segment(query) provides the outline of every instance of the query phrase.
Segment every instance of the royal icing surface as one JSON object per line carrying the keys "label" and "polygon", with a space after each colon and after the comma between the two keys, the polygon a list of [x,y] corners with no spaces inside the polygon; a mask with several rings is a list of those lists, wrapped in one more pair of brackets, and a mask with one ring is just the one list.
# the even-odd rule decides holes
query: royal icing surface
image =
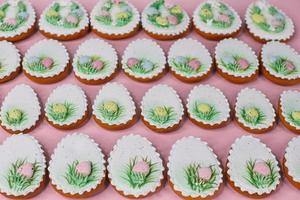
{"label": "royal icing surface", "polygon": [[290,125],[294,127],[298,130],[300,130],[300,92],[295,90],[286,90],[288,91],[284,91],[280,96],[280,106],[282,113],[282,114],[285,119],[289,124]]}
{"label": "royal icing surface", "polygon": [[294,137],[288,144],[287,148],[286,148],[284,157],[286,161],[285,164],[288,170],[288,175],[292,177],[294,181],[299,183],[300,181],[300,171],[298,167],[300,166],[300,159],[299,155],[300,149],[300,137],[298,136],[299,137]]}
{"label": "royal icing surface", "polygon": [[52,154],[48,169],[51,182],[56,188],[72,195],[77,194],[82,194],[85,192],[89,192],[97,187],[105,176],[105,163],[104,156],[101,150],[96,142],[88,136],[84,134],[79,133],[75,133],[66,136],[60,141]]}
{"label": "royal icing surface", "polygon": [[18,67],[20,67],[21,58],[20,57],[19,51],[12,43],[5,41],[0,41],[0,53],[1,51],[0,58],[0,79],[10,75],[11,73],[16,71]]}
{"label": "royal icing surface", "polygon": [[38,142],[33,136],[20,134],[18,135],[13,135],[7,138],[0,146],[0,155],[2,159],[0,167],[0,192],[9,195],[17,196],[26,195],[36,190],[40,185],[43,180],[43,176],[45,175],[46,161],[43,150]]}
{"label": "royal icing surface", "polygon": [[268,194],[275,190],[280,181],[280,170],[278,162],[275,157],[267,146],[258,139],[251,136],[243,136],[236,139],[232,145],[229,154],[227,166],[228,170],[227,172],[233,182],[235,187],[239,187],[241,191],[245,191],[251,194],[256,194],[260,195],[264,194]]}
{"label": "royal icing surface", "polygon": [[220,186],[223,177],[219,162],[217,158],[212,149],[208,146],[206,142],[201,141],[201,139],[190,136],[191,137],[185,137],[177,141],[172,147],[169,158],[168,167],[168,174],[173,185],[175,190],[181,192],[182,195],[186,197],[190,196],[193,198],[199,197],[204,198],[213,195],[217,191]]}
{"label": "royal icing surface", "polygon": [[16,131],[22,131],[30,128],[36,124],[38,120],[41,113],[41,109],[37,95],[33,89],[29,85],[21,84],[14,87],[5,97],[1,107],[1,124],[7,128]]}
{"label": "royal icing surface", "polygon": [[[212,60],[211,56],[209,52],[203,44],[196,40],[189,38],[185,39],[181,39],[176,41],[170,48],[168,55],[168,64],[175,73],[188,78],[199,77],[206,74],[211,68],[212,64]],[[183,48],[186,51],[182,51]]]}
{"label": "royal icing surface", "polygon": [[135,197],[144,196],[150,193],[155,191],[161,184],[163,177],[163,173],[164,169],[162,161],[159,154],[149,141],[145,138],[138,135],[132,135],[124,136],[118,140],[116,144],[110,154],[108,161],[108,176],[110,179],[111,183],[117,190],[122,192],[126,195],[131,195]]}
{"label": "royal icing surface", "polygon": [[118,63],[118,58],[116,50],[108,43],[103,40],[99,39],[89,39],[82,43],[78,48],[75,54],[73,61],[73,67],[75,75],[83,79],[92,80],[97,80],[106,78],[112,75],[116,71]]}
{"label": "royal icing surface", "polygon": [[140,16],[138,10],[129,1],[123,0],[100,0],[93,9],[91,13],[91,24],[97,31],[102,32],[108,34],[116,35],[121,34],[125,34],[129,33],[134,30],[135,27],[139,24],[140,20]]}

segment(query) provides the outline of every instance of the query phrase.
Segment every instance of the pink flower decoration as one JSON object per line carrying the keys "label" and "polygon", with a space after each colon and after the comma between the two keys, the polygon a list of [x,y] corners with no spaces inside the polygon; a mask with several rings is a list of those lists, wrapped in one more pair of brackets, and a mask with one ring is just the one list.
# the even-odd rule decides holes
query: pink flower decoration
{"label": "pink flower decoration", "polygon": [[218,20],[225,23],[229,23],[230,21],[230,19],[228,15],[221,14],[218,16]]}
{"label": "pink flower decoration", "polygon": [[116,4],[118,4],[122,1],[120,0],[114,0],[115,5]]}
{"label": "pink flower decoration", "polygon": [[282,26],[282,21],[275,19],[274,18],[271,22],[272,26],[276,28]]}
{"label": "pink flower decoration", "polygon": [[192,59],[192,60],[188,62],[188,65],[194,70],[200,69],[199,68],[201,65],[200,61],[196,59]]}
{"label": "pink flower decoration", "polygon": [[20,167],[19,167],[17,171],[19,174],[28,178],[31,178],[33,175],[33,164],[31,163],[26,163],[24,164]]}
{"label": "pink flower decoration", "polygon": [[10,25],[11,25],[15,26],[17,23],[16,19],[14,18],[8,18],[5,22]]}
{"label": "pink flower decoration", "polygon": [[246,59],[242,58],[238,60],[237,63],[238,64],[240,69],[244,70],[248,68],[249,67],[249,63]]}
{"label": "pink flower decoration", "polygon": [[68,15],[66,18],[66,20],[68,23],[77,24],[78,22],[78,21],[77,17],[76,17],[72,15]]}
{"label": "pink flower decoration", "polygon": [[102,61],[98,60],[97,60],[92,63],[92,67],[98,70],[101,70],[103,68],[104,64]]}
{"label": "pink flower decoration", "polygon": [[207,181],[211,178],[212,174],[212,171],[210,167],[202,167],[198,169],[197,172],[198,177],[203,180]]}
{"label": "pink flower decoration", "polygon": [[266,163],[266,162],[262,160],[259,160],[255,162],[254,168],[254,172],[255,172],[261,175],[265,176],[270,175],[271,171],[269,167]]}
{"label": "pink flower decoration", "polygon": [[110,13],[107,11],[106,10],[102,10],[100,13],[100,16],[110,16]]}
{"label": "pink flower decoration", "polygon": [[139,63],[139,60],[135,58],[129,58],[127,61],[128,68],[129,67],[131,67]]}
{"label": "pink flower decoration", "polygon": [[144,174],[148,174],[150,170],[149,164],[146,162],[142,160],[142,161],[137,162],[133,167],[133,172],[138,173]]}
{"label": "pink flower decoration", "polygon": [[294,64],[290,61],[286,61],[285,64],[287,70],[289,71],[293,71],[295,68]]}
{"label": "pink flower decoration", "polygon": [[90,175],[91,171],[91,162],[89,161],[81,161],[76,167],[76,169],[77,173],[82,174],[80,175],[86,176]]}
{"label": "pink flower decoration", "polygon": [[173,16],[174,15],[171,15],[167,16],[167,18],[168,22],[172,25],[177,25],[178,24],[178,20],[177,17]]}
{"label": "pink flower decoration", "polygon": [[53,63],[54,63],[53,59],[49,58],[50,57],[46,57],[44,58],[43,58],[41,62],[44,67],[48,68],[52,67]]}

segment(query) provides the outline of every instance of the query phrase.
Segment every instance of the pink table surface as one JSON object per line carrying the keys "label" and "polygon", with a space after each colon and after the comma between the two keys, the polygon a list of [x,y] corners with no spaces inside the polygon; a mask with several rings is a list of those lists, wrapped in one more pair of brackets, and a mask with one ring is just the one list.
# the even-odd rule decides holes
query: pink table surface
{"label": "pink table surface", "polygon": [[[194,125],[187,119],[184,122],[183,126],[177,131],[163,135],[155,133],[150,130],[140,121],[132,127],[123,131],[112,132],[102,129],[91,119],[82,127],[78,129],[70,131],[61,131],[51,127],[44,119],[31,134],[36,137],[45,148],[48,155],[52,154],[53,150],[60,139],[70,133],[81,132],[89,135],[99,143],[107,156],[118,138],[131,133],[139,134],[149,139],[156,147],[166,162],[173,143],[178,139],[184,136],[193,136],[200,137],[207,142],[215,151],[224,164],[231,145],[237,137],[250,134],[238,127],[235,122],[231,122],[227,127],[216,130],[208,130],[202,129]],[[243,87],[254,87],[263,91],[268,96],[276,108],[277,106],[278,97],[283,90],[294,89],[300,89],[299,85],[291,87],[285,87],[276,85],[270,82],[261,76],[254,82],[242,85],[235,85],[221,78],[217,74],[213,74],[210,78],[200,83],[203,84],[210,84],[219,88],[224,92],[233,106],[237,94]],[[91,86],[82,84],[71,74],[65,79],[59,83],[48,85],[41,85],[31,82],[22,74],[14,80],[0,85],[0,94],[1,102],[9,90],[18,84],[23,83],[31,85],[37,92],[43,105],[53,89],[59,85],[66,83],[71,83],[76,84],[82,87],[92,102],[101,86]],[[144,94],[151,86],[161,83],[167,84],[175,88],[185,102],[189,92],[194,86],[199,84],[186,84],[179,81],[169,74],[165,75],[162,79],[153,83],[141,83],[133,81],[120,72],[114,81],[124,84],[131,91],[134,98],[139,105]],[[285,148],[289,140],[296,135],[284,128],[280,121],[273,131],[262,135],[255,135],[268,145],[276,155],[281,162]],[[274,0],[270,1],[280,7],[294,20],[297,34],[288,43],[300,52],[300,34],[298,34],[300,23],[299,12],[300,4],[300,0],[288,0],[284,1]],[[300,198],[300,192],[293,187],[284,179],[278,190],[267,199],[279,200],[284,199],[294,200]],[[163,189],[146,199],[152,200],[157,199],[180,199],[172,191],[169,185],[165,185]],[[129,39],[117,41],[109,41],[117,50],[120,56],[129,42],[138,38],[149,38],[142,30],[139,34]],[[45,38],[38,32],[29,38],[16,44],[23,55],[28,48],[36,42]],[[109,185],[103,192],[88,199],[106,199],[115,200],[125,199],[116,192]],[[220,199],[242,200],[247,198],[232,190],[228,184],[226,184],[221,194],[215,198]],[[44,191],[33,199],[54,200],[66,199],[59,195],[48,185]],[[243,18],[247,6],[252,0],[225,0],[238,11]],[[78,45],[87,39],[98,37],[92,33],[78,40],[67,42],[63,42],[68,49],[71,55],[73,55]],[[193,9],[202,1],[198,0],[170,0],[170,2],[179,2],[192,16]],[[261,44],[255,42],[244,29],[238,38],[246,42],[258,52],[261,48]],[[213,54],[217,42],[205,40],[193,32],[187,36],[201,41],[210,51]],[[31,0],[39,15],[52,0]],[[80,0],[87,10],[91,11],[97,0]],[[130,0],[141,11],[149,1],[145,0]],[[158,41],[166,53],[173,41]],[[0,128],[0,142],[10,135]],[[5,198],[0,195],[0,200]]]}

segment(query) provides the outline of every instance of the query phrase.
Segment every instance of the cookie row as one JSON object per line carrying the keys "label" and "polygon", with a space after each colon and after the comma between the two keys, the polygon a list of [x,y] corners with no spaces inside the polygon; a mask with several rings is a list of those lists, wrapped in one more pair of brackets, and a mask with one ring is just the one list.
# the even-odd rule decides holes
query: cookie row
{"label": "cookie row", "polygon": [[[221,90],[209,85],[200,85],[196,86],[189,92],[185,107],[176,91],[171,87],[167,85],[155,85],[146,92],[140,104],[140,109],[137,109],[135,102],[126,87],[118,83],[107,83],[99,91],[94,101],[92,108],[92,114],[94,119],[97,124],[106,129],[113,130],[120,130],[130,127],[135,124],[139,117],[149,129],[159,133],[164,133],[177,130],[183,123],[186,109],[188,118],[195,124],[203,128],[212,129],[224,127],[231,121],[231,113],[234,112],[234,117],[239,126],[251,133],[264,133],[273,129],[276,124],[276,112],[268,98],[260,91],[254,88],[245,88],[240,91],[237,96],[234,111],[231,111],[229,102]],[[54,89],[48,98],[44,108],[46,120],[54,127],[60,129],[74,129],[83,125],[89,119],[88,99],[83,90],[78,86],[70,84],[64,84]],[[41,108],[37,94],[34,91],[30,86],[23,84],[14,87],[5,97],[1,109],[1,126],[10,133],[25,133],[30,132],[41,118]],[[300,134],[300,109],[299,105],[300,95],[299,91],[288,90],[283,92],[280,96],[278,106],[278,113],[283,124],[290,130],[296,133]],[[141,113],[136,112],[141,109]]]}
{"label": "cookie row", "polygon": [[[71,40],[79,38],[88,33],[91,25],[91,30],[101,37],[112,39],[120,39],[129,37],[135,34],[139,29],[141,24],[146,33],[152,37],[157,39],[164,40],[177,39],[188,34],[193,23],[197,33],[206,38],[216,40],[236,36],[240,31],[242,27],[242,20],[236,11],[226,3],[216,0],[208,0],[201,3],[197,6],[193,14],[192,23],[187,12],[180,6],[166,0],[154,0],[147,5],[140,16],[139,11],[132,4],[125,0],[100,0],[93,8],[89,17],[85,8],[78,2],[74,0],[54,0],[42,13],[38,22],[40,32],[47,37],[59,40]],[[287,41],[294,33],[294,26],[293,22],[283,11],[263,0],[258,0],[248,6],[245,17],[245,21],[248,29],[252,36],[260,42],[264,42],[274,40]],[[28,1],[22,0],[8,0],[0,5],[0,40],[16,41],[24,39],[34,32],[36,18],[34,9]],[[12,13],[10,16],[6,13]]]}
{"label": "cookie row", "polygon": [[[103,40],[97,39],[90,39],[80,44],[71,63],[68,53],[63,44],[55,40],[41,40],[29,48],[26,53],[21,64],[25,75],[33,81],[44,84],[53,83],[63,79],[73,70],[77,79],[86,84],[101,84],[110,81],[118,72],[118,64],[120,63],[125,74],[136,81],[144,82],[148,82],[156,80],[160,78],[169,70],[179,80],[190,83],[198,82],[210,76],[216,66],[216,72],[229,81],[235,83],[245,83],[255,80],[258,76],[260,71],[268,79],[277,84],[284,85],[291,85],[300,83],[300,56],[293,48],[286,44],[274,41],[266,43],[262,48],[260,54],[260,59],[258,59],[254,51],[244,42],[240,40],[231,38],[222,40],[218,43],[215,49],[214,60],[205,46],[198,41],[190,38],[175,41],[170,48],[166,59],[165,54],[161,47],[154,40],[144,39],[138,39],[130,43],[124,51],[121,61],[118,60],[118,56],[116,50],[108,43]],[[3,41],[0,44],[0,50],[2,49],[0,57],[0,82],[5,82],[17,76],[21,69],[20,65],[21,61],[19,53],[15,46],[11,43]]]}
{"label": "cookie row", "polygon": [[[71,198],[81,198],[95,195],[103,189],[108,177],[109,182],[117,192],[126,197],[135,198],[146,197],[162,188],[167,174],[169,184],[177,195],[184,199],[205,199],[214,197],[219,193],[224,184],[224,176],[233,189],[246,196],[256,198],[261,198],[271,195],[278,187],[282,179],[280,164],[270,149],[257,138],[250,136],[244,136],[237,138],[231,146],[226,163],[223,168],[217,156],[208,144],[200,139],[192,136],[179,139],[173,145],[168,158],[168,164],[164,165],[160,155],[150,141],[138,135],[131,134],[118,139],[106,161],[101,149],[95,141],[85,134],[75,133],[64,137],[57,145],[47,165],[43,149],[39,143],[33,136],[20,134],[9,137],[0,145],[0,152],[1,158],[0,173],[3,178],[0,182],[0,193],[11,198],[28,198],[36,195],[43,190],[47,183],[47,175],[49,174],[50,182],[54,189],[62,195]],[[300,179],[299,171],[297,169],[300,159],[297,155],[300,149],[300,136],[294,138],[288,143],[282,163],[282,170],[289,182],[299,189]]]}

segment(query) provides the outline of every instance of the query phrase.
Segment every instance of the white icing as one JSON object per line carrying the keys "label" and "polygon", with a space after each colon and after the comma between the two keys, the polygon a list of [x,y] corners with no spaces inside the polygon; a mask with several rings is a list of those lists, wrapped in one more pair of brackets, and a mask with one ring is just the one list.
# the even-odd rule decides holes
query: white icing
{"label": "white icing", "polygon": [[[175,90],[171,87],[167,85],[158,84],[149,89],[144,96],[141,103],[141,114],[148,123],[158,128],[167,128],[179,123],[181,121],[184,114],[184,110],[181,99],[180,98]],[[152,121],[149,117],[149,110],[155,108],[153,107],[160,106],[172,107],[174,110],[175,115],[175,119],[164,124],[162,124]]]}
{"label": "white icing", "polygon": [[287,167],[288,171],[288,175],[292,177],[294,181],[299,183],[300,181],[300,172],[299,168],[300,164],[300,158],[299,154],[300,150],[300,136],[296,137],[294,137],[288,144],[287,149],[286,147],[284,158],[286,159],[285,166]]}
{"label": "white icing", "polygon": [[285,119],[289,124],[298,130],[300,130],[300,126],[298,126],[294,123],[291,120],[289,116],[293,111],[300,111],[300,92],[295,90],[286,90],[288,91],[284,91],[280,96],[280,105],[282,113],[282,114]]}
{"label": "white icing", "polygon": [[4,71],[0,70],[0,79],[4,78],[5,76],[9,76],[11,73],[16,71],[18,67],[20,67],[21,58],[20,57],[19,51],[12,43],[5,41],[0,41],[0,53],[1,51],[0,57],[0,61],[1,65],[4,69]]}
{"label": "white icing", "polygon": [[34,24],[36,20],[36,16],[35,11],[32,6],[30,2],[27,0],[5,0],[0,6],[7,2],[11,5],[8,9],[7,12],[7,17],[11,17],[15,18],[17,2],[21,1],[26,5],[27,11],[27,12],[29,15],[25,23],[18,28],[13,31],[5,31],[7,32],[0,31],[0,37],[8,38],[11,37],[15,37],[22,34],[27,32]]}
{"label": "white icing", "polygon": [[[60,126],[65,125],[69,125],[76,122],[81,119],[85,115],[85,111],[86,113],[88,108],[87,98],[84,92],[79,86],[70,84],[64,84],[54,89],[48,98],[46,103],[45,106],[45,114],[47,117],[52,123],[60,125]],[[75,106],[75,110],[73,114],[63,122],[53,120],[48,111],[50,105],[58,103],[65,103],[65,102],[73,104]]]}
{"label": "white icing", "polygon": [[[1,109],[1,124],[7,128],[12,130],[13,131],[23,131],[30,128],[36,124],[38,120],[41,113],[41,109],[37,95],[33,89],[28,85],[22,84],[15,86],[6,96],[2,104]],[[26,113],[26,121],[18,125],[15,126],[7,124],[5,118],[6,112],[11,110],[12,109],[19,109]]]}
{"label": "white icing", "polygon": [[[188,78],[195,77],[200,77],[208,73],[212,66],[212,59],[210,54],[206,47],[200,42],[196,40],[189,38],[186,38],[175,41],[173,44],[170,48],[168,55],[168,66],[169,64],[171,70],[177,74],[184,76]],[[201,68],[203,68],[200,73],[194,74],[188,74],[175,69],[177,68],[172,66],[172,59],[176,58],[178,56],[191,57],[199,60],[201,64]],[[184,49],[186,51],[181,51]]]}
{"label": "white icing", "polygon": [[[245,126],[252,129],[262,129],[270,127],[275,121],[275,117],[276,115],[273,106],[267,96],[260,91],[254,88],[244,88],[239,92],[236,100],[235,111],[235,115],[237,118],[237,120]],[[265,116],[265,120],[260,124],[255,125],[248,123],[242,118],[241,113],[241,109],[246,108],[252,108],[250,107],[254,107],[259,109]]]}
{"label": "white icing", "polygon": [[[225,39],[219,42],[216,47],[215,50],[215,57],[217,64],[218,68],[220,68],[224,73],[235,76],[236,77],[240,77],[244,78],[245,77],[249,77],[258,71],[259,65],[258,59],[255,53],[249,45],[242,41],[234,38],[228,38],[230,39]],[[248,69],[240,72],[233,72],[229,70],[223,66],[221,61],[224,56],[234,56],[237,55],[247,60],[251,66],[252,69]]]}
{"label": "white icing", "polygon": [[[46,32],[57,35],[58,36],[63,36],[72,35],[78,33],[86,28],[89,24],[89,20],[87,11],[85,9],[78,1],[74,0],[55,0],[47,7],[44,10],[40,17],[39,22],[39,28]],[[51,24],[46,21],[46,14],[49,9],[55,4],[53,3],[60,3],[61,6],[67,6],[69,7],[69,3],[70,5],[72,1],[79,5],[83,12],[84,12],[83,17],[79,23],[78,27],[74,28],[65,28],[61,26],[56,26]],[[64,17],[68,14],[68,11],[67,7],[65,7],[65,8],[61,10],[60,14]]]}
{"label": "white icing", "polygon": [[[262,39],[269,40],[285,40],[290,38],[294,33],[294,25],[292,19],[286,15],[283,11],[276,7],[277,6],[272,5],[265,0],[258,0],[258,1],[251,3],[246,10],[245,19],[247,26],[250,32],[256,36]],[[261,9],[267,9],[271,6],[274,6],[285,18],[285,23],[286,21],[285,27],[283,31],[279,33],[270,33],[265,31],[261,29],[255,25],[251,18],[251,11],[254,5],[255,5],[258,4]]]}
{"label": "white icing", "polygon": [[[118,26],[105,25],[98,22],[97,21],[95,18],[101,9],[102,5],[108,0],[98,0],[100,1],[96,4],[91,12],[90,16],[91,26],[98,31],[101,32],[108,34],[114,35],[125,34],[132,32],[135,27],[139,24],[140,20],[140,16],[138,11],[134,5],[129,2],[125,0],[122,0],[127,3],[132,10],[133,14],[133,18],[132,19],[127,25],[118,27]],[[113,15],[119,12],[120,12],[120,8],[115,6],[113,11],[112,14]]]}
{"label": "white icing", "polygon": [[[89,192],[97,187],[105,176],[105,161],[104,156],[101,150],[96,142],[88,136],[84,134],[79,133],[75,133],[66,136],[59,142],[52,155],[50,160],[48,169],[51,182],[57,189],[61,190],[65,193],[68,193],[72,195],[77,194],[81,195],[85,192]],[[96,179],[99,181],[92,182],[82,187],[73,186],[68,183],[65,178],[65,174],[68,168],[68,164],[72,164],[75,160],[82,161],[89,161],[96,164],[99,170],[95,173]]]}
{"label": "white icing", "polygon": [[[203,2],[195,9],[195,10],[193,14],[193,23],[196,27],[198,29],[202,31],[202,32],[216,34],[220,35],[229,34],[236,32],[241,28],[242,22],[240,17],[236,11],[230,6],[226,3],[222,1],[216,0],[208,0]],[[220,2],[224,4],[233,12],[234,18],[234,19],[230,27],[222,29],[216,28],[214,28],[211,24],[211,26],[202,21],[199,16],[200,10],[205,3],[209,3],[216,7],[218,6]]]}
{"label": "white icing", "polygon": [[[23,64],[23,69],[29,74],[36,77],[46,78],[48,77],[52,77],[59,74],[64,71],[67,66],[69,62],[69,56],[67,51],[64,45],[56,40],[48,39],[43,39],[36,43],[28,49],[23,59],[22,66]],[[34,56],[38,57],[42,56],[49,57],[54,60],[54,66],[48,71],[44,73],[40,73],[35,71],[30,70],[27,64],[29,59]]]}
{"label": "white icing", "polygon": [[[110,125],[121,124],[125,124],[133,118],[136,113],[136,109],[134,101],[126,87],[121,84],[113,82],[114,83],[111,83],[105,84],[99,92],[94,101],[93,108],[93,115],[97,117],[97,119],[98,119]],[[123,113],[120,116],[120,117],[115,120],[111,121],[107,119],[106,119],[97,111],[98,107],[98,106],[107,101],[111,101],[115,102],[124,109]]]}
{"label": "white icing", "polygon": [[[41,145],[38,142],[33,136],[20,134],[18,135],[13,135],[7,138],[0,146],[0,157],[2,158],[0,168],[0,189],[1,193],[4,193],[8,195],[18,196],[30,194],[28,193],[33,192],[40,186],[40,184],[43,180],[43,176],[45,175],[46,161]],[[29,163],[33,163],[38,162],[40,167],[40,171],[36,172],[35,177],[36,177],[34,182],[24,190],[17,191],[10,188],[6,178],[7,178],[8,173],[12,166],[17,160],[25,160]]]}
{"label": "white icing", "polygon": [[[284,43],[279,42],[275,41],[271,41],[271,42],[266,43],[262,48],[261,58],[263,63],[263,65],[268,72],[272,75],[278,78],[290,80],[296,79],[300,78],[300,56],[298,52],[290,46]],[[270,62],[270,60],[272,56],[279,56],[285,58],[286,58],[293,63],[297,72],[287,75],[285,75],[278,73],[273,69],[269,66]]]}
{"label": "white icing", "polygon": [[[193,198],[201,197],[202,198],[213,195],[218,189],[223,181],[222,179],[223,175],[220,166],[221,165],[213,151],[208,145],[199,138],[191,137],[185,137],[177,141],[172,147],[168,160],[168,174],[173,185],[175,190],[180,192],[185,197],[191,196]],[[187,181],[185,171],[186,167],[194,163],[200,164],[201,167],[208,167],[213,166],[217,173],[215,184],[213,188],[206,190],[202,192],[198,192],[194,190],[192,190]]]}
{"label": "white icing", "polygon": [[[187,110],[190,116],[191,117],[197,121],[199,121],[205,124],[213,125],[222,123],[223,122],[227,120],[230,116],[230,107],[229,103],[227,99],[221,90],[212,86],[208,85],[198,85],[193,88],[190,92],[187,101]],[[199,119],[193,112],[193,105],[194,107],[196,100],[200,103],[204,103],[209,104],[209,105],[214,107],[219,114],[212,120],[211,121],[207,121]]]}
{"label": "white icing", "polygon": [[[236,139],[234,143],[232,144],[231,149],[229,153],[227,166],[228,170],[227,172],[233,182],[235,187],[239,187],[243,192],[245,191],[251,194],[256,194],[260,195],[264,194],[268,194],[275,190],[277,186],[280,182],[280,177],[279,170],[280,172],[279,164],[275,157],[267,146],[258,139],[251,136],[243,136]],[[245,178],[247,174],[246,162],[250,160],[261,160],[266,161],[271,160],[274,164],[274,170],[278,175],[272,185],[268,187],[264,188],[257,188],[248,182]]]}
{"label": "white icing", "polygon": [[[137,39],[129,44],[126,48],[122,57],[122,66],[123,70],[132,76],[138,78],[151,78],[156,76],[162,72],[165,69],[166,61],[165,55],[162,49],[155,41],[148,39]],[[143,75],[134,73],[134,72],[129,69],[126,64],[128,59],[133,57],[140,59],[147,59],[155,64],[156,64],[157,68],[152,71],[148,73]]]}
{"label": "white icing", "polygon": [[[117,53],[113,46],[103,40],[99,39],[89,39],[82,43],[78,48],[74,56],[73,63],[73,69],[75,73],[75,75],[83,79],[92,80],[104,79],[112,75],[116,70],[118,66],[118,58]],[[80,56],[97,56],[101,57],[104,61],[106,61],[108,66],[105,70],[98,74],[85,74],[79,71],[77,67],[78,60]]]}
{"label": "white icing", "polygon": [[[136,135],[130,134],[132,135],[124,136],[118,140],[110,154],[108,161],[108,176],[112,185],[119,191],[121,191],[126,195],[131,195],[135,197],[144,196],[150,193],[155,191],[161,184],[161,180],[164,178],[163,173],[164,169],[162,160],[159,154],[153,146],[150,141],[143,137]],[[129,163],[129,159],[134,159],[135,157],[142,158],[148,158],[152,163],[156,163],[156,167],[157,171],[153,172],[153,181],[150,182],[144,185],[140,188],[132,188],[126,180],[124,180],[124,171]]]}

